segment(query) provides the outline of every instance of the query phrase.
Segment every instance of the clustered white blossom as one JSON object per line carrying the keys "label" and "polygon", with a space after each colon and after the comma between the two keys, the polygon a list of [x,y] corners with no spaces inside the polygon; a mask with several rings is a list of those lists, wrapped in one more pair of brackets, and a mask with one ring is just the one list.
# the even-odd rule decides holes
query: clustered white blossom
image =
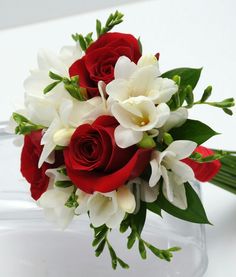
{"label": "clustered white blossom", "polygon": [[[125,56],[120,57],[115,65],[114,80],[105,86],[104,82],[99,82],[99,90],[101,95],[85,101],[77,101],[67,92],[61,83],[46,94],[42,93],[43,89],[52,82],[47,73],[51,71],[64,77],[69,77],[69,66],[76,60],[82,56],[82,52],[78,44],[73,47],[64,47],[58,55],[45,50],[40,51],[38,57],[38,69],[32,70],[31,74],[24,84],[25,90],[25,108],[21,113],[37,124],[47,127],[41,142],[44,147],[39,162],[39,168],[46,160],[49,164],[54,162],[53,151],[57,145],[67,146],[74,131],[80,124],[91,123],[99,116],[105,114],[114,116],[120,124],[115,130],[115,141],[119,147],[124,148],[140,143],[145,135],[160,136],[165,132],[184,123],[188,115],[186,109],[182,108],[172,113],[166,104],[177,91],[178,87],[174,81],[166,78],[162,78],[159,69],[158,61],[154,55],[143,55],[136,65]],[[172,142],[163,152],[154,149],[150,162],[151,172],[149,183],[140,178],[133,180],[116,190],[108,193],[95,192],[94,194],[88,194],[78,189],[75,193],[77,199],[78,207],[70,208],[64,205],[73,191],[73,187],[59,188],[55,186],[55,181],[68,180],[68,177],[58,173],[57,169],[49,169],[46,173],[50,179],[50,184],[47,191],[39,198],[38,203],[44,210],[47,218],[57,222],[63,229],[67,226],[75,215],[89,212],[91,222],[95,227],[104,224],[111,228],[119,226],[126,213],[132,213],[137,212],[141,200],[147,202],[152,202],[156,200],[159,193],[159,180],[163,178],[163,194],[171,202],[178,207],[184,209],[188,207],[183,183],[195,179],[192,169],[181,161],[192,153],[196,146],[194,142],[181,140]],[[108,95],[107,100],[104,95]]]}

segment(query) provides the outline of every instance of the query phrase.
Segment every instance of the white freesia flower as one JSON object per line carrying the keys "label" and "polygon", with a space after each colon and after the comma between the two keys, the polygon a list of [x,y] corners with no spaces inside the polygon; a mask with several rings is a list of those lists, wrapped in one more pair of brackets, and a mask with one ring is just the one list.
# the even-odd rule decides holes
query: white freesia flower
{"label": "white freesia flower", "polygon": [[118,146],[125,148],[137,143],[141,141],[143,136],[144,131],[152,130],[154,128],[160,128],[165,123],[168,118],[170,111],[168,106],[164,102],[156,107],[152,101],[148,98],[144,96],[139,96],[137,97],[132,97],[122,102],[117,102],[112,105],[111,109],[112,113],[117,120],[120,124],[115,131],[115,139]]}
{"label": "white freesia flower", "polygon": [[57,169],[50,169],[45,172],[50,177],[49,186],[48,190],[44,193],[42,195],[37,202],[38,205],[43,208],[46,219],[53,222],[56,222],[60,228],[65,229],[69,224],[73,218],[74,214],[74,208],[68,208],[65,204],[73,191],[73,186],[65,188],[59,188],[53,186],[55,182],[59,180],[64,181],[69,180],[68,177],[58,173]]}
{"label": "white freesia flower", "polygon": [[197,145],[195,142],[184,140],[173,141],[163,152],[157,151],[153,151],[152,158],[150,163],[152,172],[149,182],[150,187],[155,186],[162,176],[163,180],[163,193],[168,200],[173,204],[178,207],[182,209],[187,209],[187,202],[185,193],[184,182],[191,181],[195,180],[193,170],[181,160],[189,156],[193,152]]}
{"label": "white freesia flower", "polygon": [[171,96],[176,92],[177,92],[178,88],[174,81],[167,78],[160,77],[160,74],[157,61],[154,64],[153,62],[156,58],[153,56],[151,60],[150,57],[141,57],[140,61],[137,65],[124,56],[121,56],[118,60],[115,66],[114,77],[116,78],[108,84],[106,88],[108,94],[112,99],[123,102],[131,97],[146,96],[156,104],[165,103],[170,100]]}
{"label": "white freesia flower", "polygon": [[64,46],[58,55],[50,51],[46,50],[40,50],[38,54],[38,69],[31,70],[31,75],[26,79],[24,83],[25,91],[25,106],[30,120],[36,124],[42,125],[46,127],[49,127],[56,115],[59,109],[63,99],[73,99],[69,93],[65,89],[63,83],[60,83],[54,87],[51,91],[46,94],[43,93],[43,90],[50,84],[56,81],[49,78],[49,70],[63,77],[69,77],[69,66],[75,61],[81,57],[82,53],[78,43],[74,46]]}
{"label": "white freesia flower", "polygon": [[135,205],[136,205],[134,196],[131,192],[128,187],[123,186],[116,191],[113,191],[108,193],[104,193],[96,192],[92,195],[85,193],[81,190],[77,190],[76,194],[78,195],[78,202],[79,206],[76,208],[75,213],[78,214],[89,212],[90,219],[92,224],[96,227],[106,224],[110,228],[117,228],[120,224],[124,217],[126,212],[131,214],[135,209]]}

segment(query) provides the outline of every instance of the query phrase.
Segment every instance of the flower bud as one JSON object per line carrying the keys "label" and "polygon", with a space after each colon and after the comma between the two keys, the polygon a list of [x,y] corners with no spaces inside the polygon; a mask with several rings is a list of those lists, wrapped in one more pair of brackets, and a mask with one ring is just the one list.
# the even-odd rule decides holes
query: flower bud
{"label": "flower bud", "polygon": [[156,144],[153,138],[146,133],[144,133],[142,140],[138,143],[138,147],[143,148],[153,148],[157,145]]}
{"label": "flower bud", "polygon": [[156,65],[158,63],[157,59],[154,55],[150,54],[146,55],[145,55],[140,58],[138,62],[138,66],[142,67],[150,65]]}
{"label": "flower bud", "polygon": [[117,194],[117,201],[120,208],[124,211],[128,213],[133,213],[133,212],[135,209],[136,204],[134,195],[133,194],[129,189],[127,186],[123,186],[119,188],[118,187]]}
{"label": "flower bud", "polygon": [[173,141],[173,137],[168,133],[165,132],[163,135],[163,140],[166,145],[170,145]]}
{"label": "flower bud", "polygon": [[62,129],[61,129],[54,134],[53,139],[53,140],[56,145],[63,146],[68,146],[69,143],[72,135],[74,133],[75,129],[71,128],[66,129],[66,128]]}

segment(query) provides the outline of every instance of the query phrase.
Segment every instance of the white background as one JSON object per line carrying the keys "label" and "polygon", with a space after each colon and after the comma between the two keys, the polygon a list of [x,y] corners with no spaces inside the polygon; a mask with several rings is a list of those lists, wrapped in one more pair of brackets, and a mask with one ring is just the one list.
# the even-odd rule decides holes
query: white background
{"label": "white background", "polygon": [[[212,100],[219,100],[233,96],[235,97],[236,65],[236,4],[234,0],[181,0],[177,1],[165,0],[146,1],[118,7],[125,15],[125,22],[115,30],[131,33],[137,37],[141,36],[144,53],[153,52],[151,53],[161,52],[160,63],[162,71],[178,67],[204,67],[201,80],[196,90],[196,97],[200,97],[203,90],[209,84],[214,85]],[[22,83],[26,77],[29,69],[35,66],[37,50],[42,47],[46,47],[56,51],[63,45],[73,43],[70,37],[70,33],[81,32],[85,34],[94,29],[94,22],[96,18],[106,19],[107,15],[115,9],[113,7],[108,9],[79,15],[19,28],[0,31],[0,121],[7,120],[14,107],[13,103],[21,103],[24,93]],[[209,266],[205,277],[236,277],[234,266],[236,259],[236,199],[234,195],[217,188],[210,184],[204,183],[202,187],[204,204],[209,218],[214,225],[206,228],[209,260]],[[208,141],[206,146],[236,150],[235,137],[236,117],[227,116],[220,110],[208,107],[195,107],[191,113],[191,118],[202,120],[214,129],[223,134]],[[15,22],[17,14],[13,8],[11,13],[6,9],[6,15]],[[79,5],[82,1],[78,1],[78,4],[73,8],[77,11],[82,10]],[[50,10],[44,5],[44,12],[50,16]],[[64,1],[64,5],[68,5],[69,1]],[[0,0],[0,6],[5,2]],[[26,13],[31,12],[26,9]]]}

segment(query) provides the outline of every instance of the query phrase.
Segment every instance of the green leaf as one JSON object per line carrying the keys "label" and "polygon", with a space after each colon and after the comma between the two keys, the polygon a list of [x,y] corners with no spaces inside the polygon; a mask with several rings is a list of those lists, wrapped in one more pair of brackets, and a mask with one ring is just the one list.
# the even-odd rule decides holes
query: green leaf
{"label": "green leaf", "polygon": [[117,260],[120,266],[125,269],[129,269],[129,265],[119,258],[117,256]]}
{"label": "green leaf", "polygon": [[104,240],[106,239],[102,240],[98,246],[95,251],[95,256],[98,257],[100,256],[103,251],[106,244],[106,240]]}
{"label": "green leaf", "polygon": [[96,28],[97,36],[98,38],[101,34],[101,30],[102,26],[101,21],[97,19],[96,22]]}
{"label": "green leaf", "polygon": [[189,183],[186,183],[185,186],[187,201],[188,206],[186,210],[181,209],[171,204],[165,197],[161,190],[158,198],[156,201],[157,205],[163,210],[172,215],[183,220],[195,223],[206,224],[211,224],[208,219],[205,212],[204,208],[198,195]]}
{"label": "green leaf", "polygon": [[12,117],[17,124],[21,124],[23,122],[29,122],[29,120],[25,117],[18,113],[15,113],[15,111],[12,115]]}
{"label": "green leaf", "polygon": [[143,258],[141,259],[146,259],[147,256],[146,252],[145,245],[142,239],[140,239],[139,242],[139,250],[140,256]]}
{"label": "green leaf", "polygon": [[152,245],[148,244],[149,245],[146,244],[149,250],[156,256],[161,259],[165,259],[165,257],[163,255],[161,250]]}
{"label": "green leaf", "polygon": [[135,228],[138,234],[141,235],[145,222],[146,218],[146,203],[141,201],[140,206],[140,208],[137,214],[134,214],[130,215],[131,220],[131,224],[132,230]]}
{"label": "green leaf", "polygon": [[106,237],[108,230],[107,228],[103,228],[97,235],[96,233],[96,236],[94,240],[93,241],[92,245],[93,247],[97,245]]}
{"label": "green leaf", "polygon": [[172,136],[174,140],[190,140],[195,142],[199,145],[203,143],[212,137],[219,134],[205,124],[201,122],[196,120],[192,120],[188,119],[182,126],[175,128],[171,129],[169,132]]}
{"label": "green leaf", "polygon": [[61,77],[61,76],[50,71],[49,72],[49,77],[54,80],[62,81],[63,77]]}
{"label": "green leaf", "polygon": [[108,249],[111,257],[112,263],[112,268],[115,269],[116,269],[117,265],[117,258],[116,254],[114,250],[109,243],[107,243],[108,245]]}
{"label": "green leaf", "polygon": [[[191,88],[191,93],[192,95],[192,91],[196,86],[200,77],[202,68],[197,69],[195,68],[177,68],[172,70],[171,70],[162,74],[162,77],[165,78],[173,79],[176,75],[180,77],[180,82],[178,92],[179,102],[179,106],[182,106],[183,102],[188,94],[188,100],[190,100],[190,89],[188,88]],[[178,107],[175,107],[174,103],[174,99],[171,99],[168,103],[171,109],[171,110],[175,110]]]}
{"label": "green leaf", "polygon": [[121,222],[120,227],[120,231],[121,233],[125,233],[129,227],[130,221],[129,215],[128,217]]}
{"label": "green leaf", "polygon": [[15,133],[25,135],[31,133],[33,131],[41,130],[45,128],[45,127],[41,125],[37,125],[33,123],[25,117],[17,113],[13,113],[12,116],[12,117],[14,120],[18,125],[15,129]]}
{"label": "green leaf", "polygon": [[227,108],[223,108],[223,111],[227,114],[231,116],[233,115],[233,111]]}
{"label": "green leaf", "polygon": [[78,39],[82,50],[85,51],[86,51],[87,47],[86,42],[84,38],[80,33],[78,36]]}
{"label": "green leaf", "polygon": [[161,210],[162,209],[158,206],[156,202],[151,202],[153,203],[147,203],[146,206],[148,210],[162,217]]}
{"label": "green leaf", "polygon": [[162,74],[162,77],[171,79],[176,75],[180,76],[181,80],[180,88],[185,87],[190,84],[193,90],[197,84],[201,74],[202,68],[177,68],[172,70],[171,70]]}
{"label": "green leaf", "polygon": [[71,181],[56,181],[55,184],[56,187],[63,188],[71,187],[73,184]]}
{"label": "green leaf", "polygon": [[132,248],[136,240],[136,233],[133,229],[130,234],[127,239],[128,239],[127,244],[127,248],[130,249]]}
{"label": "green leaf", "polygon": [[43,93],[46,94],[49,92],[61,82],[62,81],[58,81],[54,82],[50,84],[46,87],[44,88]]}

